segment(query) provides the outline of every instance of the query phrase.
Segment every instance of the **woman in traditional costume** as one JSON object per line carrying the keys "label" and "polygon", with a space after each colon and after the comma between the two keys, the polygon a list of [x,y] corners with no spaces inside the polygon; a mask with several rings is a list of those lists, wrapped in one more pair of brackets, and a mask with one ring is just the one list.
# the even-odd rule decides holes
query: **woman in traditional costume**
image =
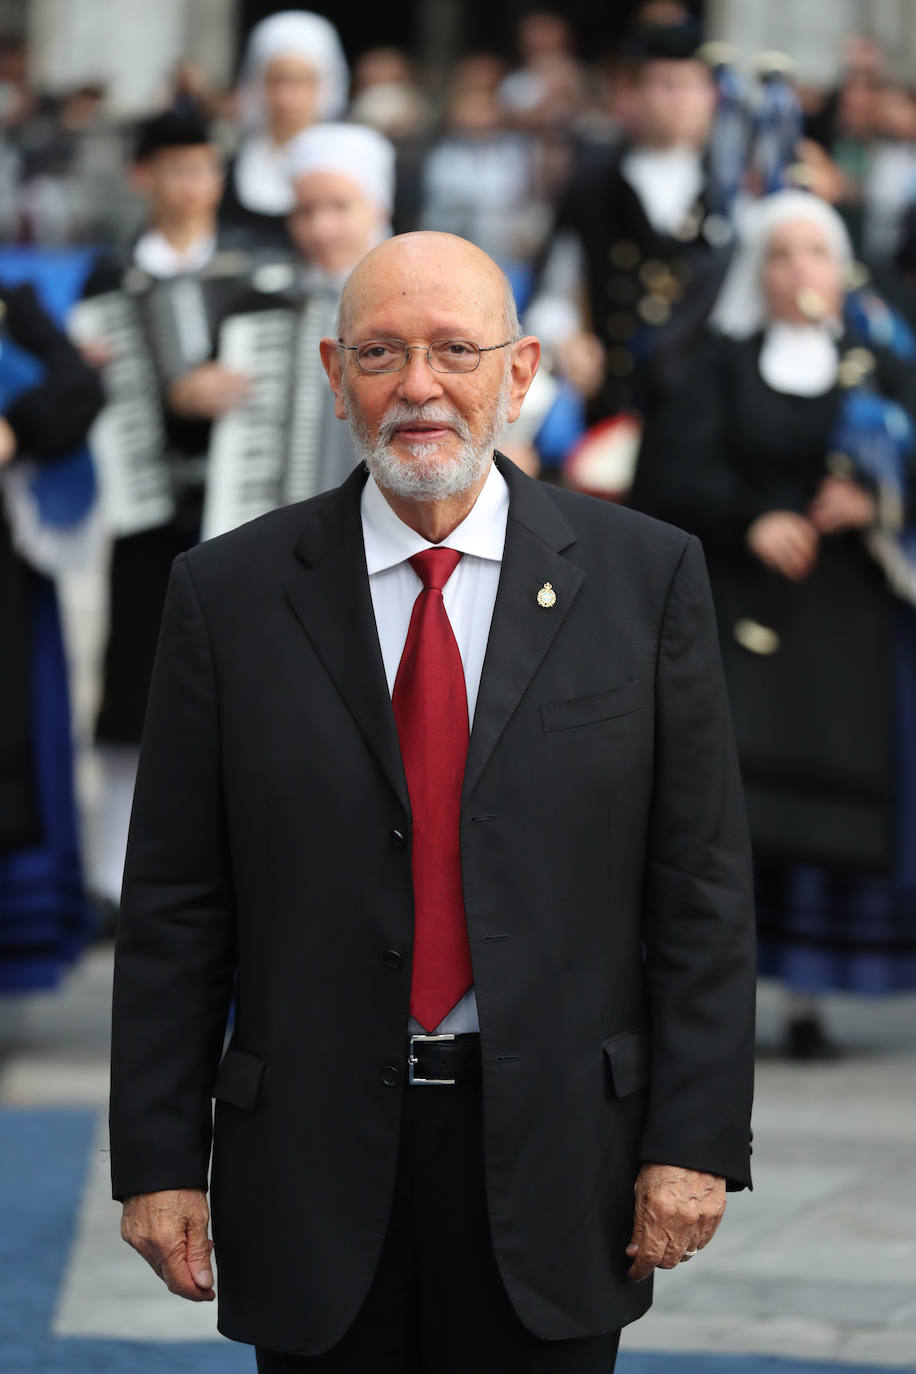
{"label": "woman in traditional costume", "polygon": [[40,306],[30,285],[0,289],[0,641],[2,648],[0,678],[0,993],[53,987],[61,971],[77,956],[91,929],[83,890],[77,833],[67,672],[53,575],[68,558],[78,557],[94,494],[90,458],[81,446],[103,399],[99,379]]}
{"label": "woman in traditional costume", "polygon": [[787,1029],[787,1051],[801,1059],[836,1053],[818,1015],[817,995],[830,990],[880,994],[916,989],[916,437],[916,350],[907,328],[867,286],[855,285],[850,245],[839,215],[813,195],[787,190],[757,203],[747,215],[741,241],[711,318],[714,338],[662,428],[680,441],[642,455],[636,504],[697,533],[704,540],[717,606],[756,854],[761,973],[781,979],[793,993]]}
{"label": "woman in traditional costume", "polygon": [[228,170],[226,191],[220,217],[222,233],[248,249],[258,245],[269,251],[288,247],[287,218],[295,205],[288,173],[288,147],[297,134],[314,124],[339,117],[348,103],[349,71],[336,29],[323,16],[301,11],[282,11],[262,20],[251,32],[241,70],[239,96],[242,143]]}

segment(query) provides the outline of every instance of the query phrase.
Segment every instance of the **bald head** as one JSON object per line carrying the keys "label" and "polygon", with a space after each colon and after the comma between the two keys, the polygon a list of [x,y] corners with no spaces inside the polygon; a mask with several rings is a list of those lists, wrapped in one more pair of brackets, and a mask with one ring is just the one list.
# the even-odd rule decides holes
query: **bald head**
{"label": "bald head", "polygon": [[[389,239],[374,248],[357,264],[344,285],[339,308],[338,333],[343,339],[355,328],[364,333],[361,323],[365,318],[370,335],[388,332],[367,321],[383,317],[386,304],[409,305],[412,299],[419,305],[437,299],[444,315],[454,316],[457,334],[469,333],[476,322],[485,327],[498,321],[505,338],[516,338],[520,329],[511,283],[495,261],[470,241],[448,233],[425,231],[400,235]],[[464,329],[458,327],[462,316],[468,318]]]}

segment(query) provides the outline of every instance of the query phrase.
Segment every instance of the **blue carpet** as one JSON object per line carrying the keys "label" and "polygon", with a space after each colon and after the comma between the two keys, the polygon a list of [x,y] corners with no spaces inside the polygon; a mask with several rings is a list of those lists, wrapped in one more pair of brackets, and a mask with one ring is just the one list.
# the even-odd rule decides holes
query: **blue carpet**
{"label": "blue carpet", "polygon": [[92,1110],[5,1110],[0,1113],[0,1298],[0,1370],[34,1370],[48,1337],[57,1290],[67,1259],[96,1116]]}
{"label": "blue carpet", "polygon": [[[67,1264],[97,1113],[82,1109],[5,1109],[0,1114],[0,1374],[255,1374],[252,1349],[228,1341],[161,1343],[51,1337],[51,1327],[57,1294]],[[616,1374],[913,1374],[911,1370],[793,1360],[773,1357],[629,1352],[621,1352]]]}
{"label": "blue carpet", "polygon": [[[108,1340],[85,1340],[68,1338],[53,1341],[39,1366],[24,1366],[22,1371],[36,1369],[37,1374],[255,1374],[256,1367],[253,1348],[228,1341],[157,1344]],[[19,1369],[6,1368],[0,1355],[0,1369],[5,1374],[20,1374]]]}
{"label": "blue carpet", "polygon": [[[135,1374],[254,1374],[255,1364],[251,1349],[231,1342],[157,1345],[110,1341],[85,1341],[69,1339],[56,1341],[40,1366],[23,1366],[23,1371],[37,1369],[42,1374]],[[685,1355],[622,1352],[618,1360],[616,1374],[912,1374],[912,1369],[895,1371],[886,1367],[826,1364],[767,1357],[698,1354]],[[0,1355],[0,1369],[6,1374],[15,1374],[3,1362]]]}

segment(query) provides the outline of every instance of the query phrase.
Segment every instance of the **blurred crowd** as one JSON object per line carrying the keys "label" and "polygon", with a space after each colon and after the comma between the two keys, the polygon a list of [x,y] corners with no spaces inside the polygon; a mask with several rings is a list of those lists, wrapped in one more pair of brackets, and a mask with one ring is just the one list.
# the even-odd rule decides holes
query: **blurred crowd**
{"label": "blurred crowd", "polygon": [[[429,221],[473,238],[502,260],[534,262],[550,233],[552,214],[578,144],[615,143],[641,118],[633,103],[635,59],[625,40],[616,50],[588,56],[577,50],[577,35],[558,11],[533,11],[519,23],[515,60],[487,51],[457,57],[446,89],[432,96],[415,61],[404,49],[377,47],[359,54],[347,76],[339,110],[349,120],[375,128],[392,140],[399,153],[399,202],[394,224],[396,233]],[[130,241],[144,221],[145,207],[132,178],[135,123],[111,117],[102,84],[86,84],[50,97],[31,86],[25,42],[0,38],[0,229],[6,242],[52,246],[82,243],[95,246]],[[837,84],[827,91],[796,84],[803,133],[796,147],[797,176],[841,211],[856,250],[871,263],[893,263],[913,271],[916,229],[912,209],[916,195],[916,88],[902,78],[876,40],[856,35],[845,42]],[[244,86],[216,90],[191,62],[181,62],[163,84],[161,108],[199,110],[207,119],[211,137],[225,159],[235,157],[244,141],[247,121]],[[272,109],[273,132],[281,140],[316,117],[308,93],[280,85]],[[647,0],[638,22],[678,27],[687,12],[676,0]]]}
{"label": "blurred crowd", "polygon": [[[612,52],[585,54],[559,10],[533,10],[519,22],[515,58],[479,51],[456,57],[446,90],[432,91],[411,55],[392,46],[347,57],[330,22],[301,10],[277,12],[252,29],[232,90],[214,90],[189,62],[171,73],[158,108],[130,126],[109,117],[104,88],[89,85],[52,99],[31,88],[23,45],[0,42],[0,622],[6,663],[0,682],[0,992],[49,985],[116,911],[145,700],[169,568],[182,549],[267,509],[335,486],[359,458],[348,431],[334,420],[316,342],[333,331],[341,282],[363,254],[391,232],[440,229],[474,240],[507,271],[526,327],[542,339],[545,362],[521,415],[499,446],[533,476],[632,505],[700,534],[706,548],[745,778],[757,865],[762,970],[788,984],[786,1051],[802,1060],[838,1053],[816,1001],[829,988],[879,994],[916,988],[916,93],[873,39],[849,37],[833,90],[805,89],[782,53],[742,63],[675,0],[647,0]],[[94,741],[104,789],[97,852],[82,852],[72,773],[66,672],[54,588],[63,572],[97,555],[100,539],[109,551],[108,633]]]}

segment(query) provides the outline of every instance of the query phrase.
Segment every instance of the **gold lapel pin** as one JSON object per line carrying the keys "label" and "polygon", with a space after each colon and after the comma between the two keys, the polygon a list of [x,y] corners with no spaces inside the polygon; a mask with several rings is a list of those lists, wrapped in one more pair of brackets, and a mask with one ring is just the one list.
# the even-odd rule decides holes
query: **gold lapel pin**
{"label": "gold lapel pin", "polygon": [[550,582],[546,582],[537,594],[537,604],[543,608],[550,608],[554,606],[557,599],[556,594]]}

